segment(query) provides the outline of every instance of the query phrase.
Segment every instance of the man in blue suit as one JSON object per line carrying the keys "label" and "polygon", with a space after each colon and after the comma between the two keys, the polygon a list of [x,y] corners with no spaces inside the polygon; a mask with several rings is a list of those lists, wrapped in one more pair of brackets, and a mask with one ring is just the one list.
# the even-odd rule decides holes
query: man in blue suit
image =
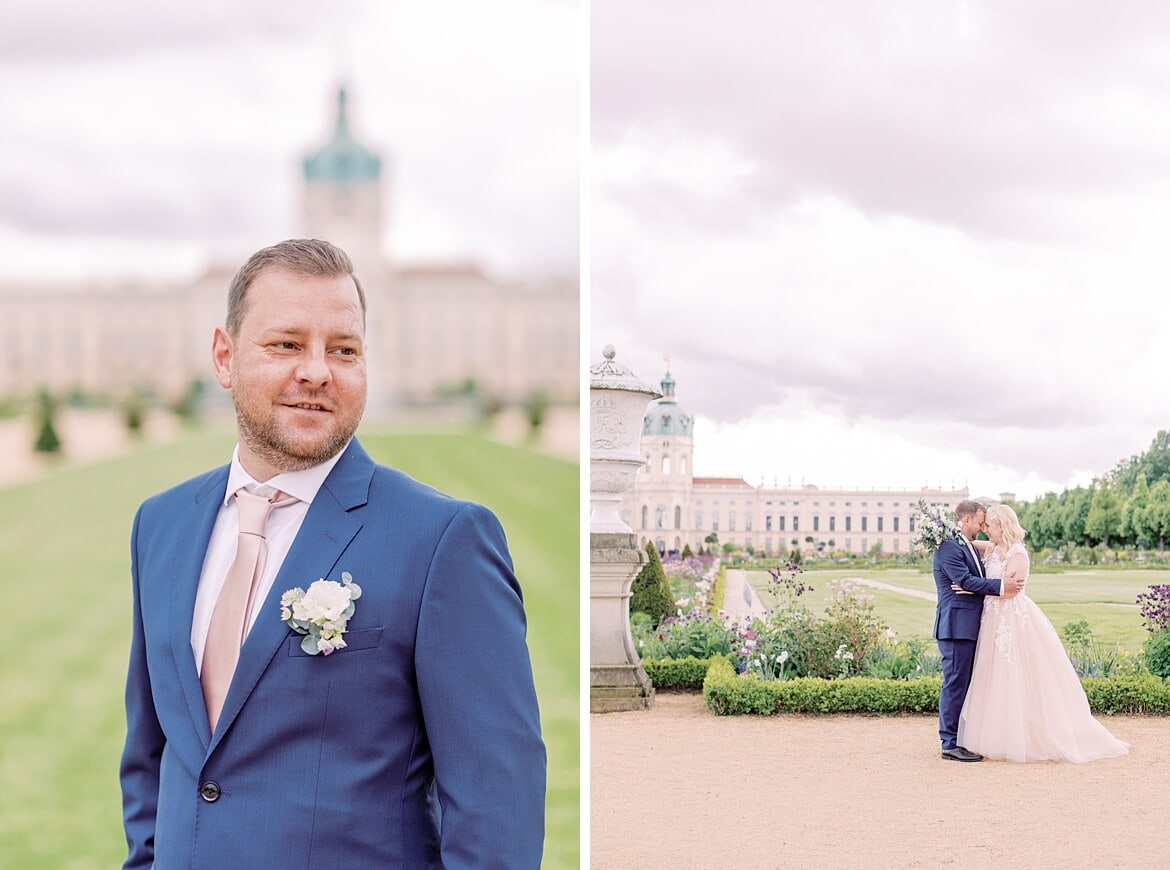
{"label": "man in blue suit", "polygon": [[[959,718],[971,679],[985,595],[1014,595],[1024,586],[1021,579],[990,579],[985,576],[981,559],[971,543],[985,527],[986,513],[984,506],[974,500],[962,500],[955,509],[960,536],[943,541],[933,556],[933,572],[937,593],[936,615],[933,632],[940,651],[942,668],[942,682],[939,701],[939,729],[943,759],[970,762],[982,761],[982,756],[957,744]],[[952,585],[960,587],[961,591],[953,590]]]}
{"label": "man in blue suit", "polygon": [[[230,288],[226,326],[213,334],[213,360],[218,382],[233,394],[239,442],[230,463],[145,501],[135,518],[132,537],[133,629],[126,697],[128,731],[121,768],[128,868],[539,867],[543,845],[546,758],[525,635],[525,613],[502,529],[487,508],[450,498],[397,471],[376,465],[353,437],[365,407],[365,298],[346,254],[325,241],[290,240],[258,252],[241,268]],[[305,636],[287,623],[294,589],[308,590],[297,613],[318,627]],[[236,624],[223,628],[233,588],[243,588]],[[248,527],[253,503],[261,506],[258,531]]]}

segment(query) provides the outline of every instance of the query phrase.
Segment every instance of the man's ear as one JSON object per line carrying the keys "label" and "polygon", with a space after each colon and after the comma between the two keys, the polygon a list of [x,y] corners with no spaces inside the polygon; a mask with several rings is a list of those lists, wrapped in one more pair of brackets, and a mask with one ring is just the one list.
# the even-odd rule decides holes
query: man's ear
{"label": "man's ear", "polygon": [[231,389],[231,363],[234,352],[234,345],[231,338],[223,327],[218,327],[214,330],[212,345],[212,359],[217,381],[225,389]]}

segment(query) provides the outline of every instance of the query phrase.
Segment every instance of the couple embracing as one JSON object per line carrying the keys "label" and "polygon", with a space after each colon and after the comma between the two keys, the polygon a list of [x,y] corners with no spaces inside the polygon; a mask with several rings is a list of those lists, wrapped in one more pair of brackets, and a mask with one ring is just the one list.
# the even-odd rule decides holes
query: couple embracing
{"label": "couple embracing", "polygon": [[[963,500],[955,508],[959,534],[942,542],[934,555],[933,570],[938,597],[934,633],[941,654],[943,679],[939,702],[939,728],[943,759],[967,762],[981,761],[983,757],[1021,762],[1052,760],[1083,762],[1125,754],[1129,748],[1092,717],[1085,693],[1052,624],[1024,591],[1030,566],[1022,529],[1011,506],[997,504],[988,509],[976,501]],[[984,531],[990,540],[975,540]]]}

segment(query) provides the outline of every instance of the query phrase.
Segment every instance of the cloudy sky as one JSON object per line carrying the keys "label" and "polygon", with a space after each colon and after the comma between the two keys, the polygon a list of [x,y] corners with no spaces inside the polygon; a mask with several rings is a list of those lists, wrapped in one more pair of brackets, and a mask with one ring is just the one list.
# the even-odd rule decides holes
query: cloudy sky
{"label": "cloudy sky", "polygon": [[1163,302],[1170,272],[1170,8],[1160,3],[971,2],[707,3],[655,0],[633,4],[595,0],[591,7],[590,359],[608,342],[643,381],[658,382],[669,353],[681,403],[696,415],[695,473],[827,486],[969,486],[974,496],[1009,491],[1028,499],[1097,477],[1148,446],[1159,429],[1170,428],[1166,376],[1170,369],[1170,321]]}
{"label": "cloudy sky", "polygon": [[300,160],[332,135],[337,83],[349,84],[351,128],[361,141],[381,152],[389,172],[387,252],[410,260],[461,257],[503,272],[577,270],[579,242],[579,99],[582,14],[572,0],[498,0],[490,4],[427,0],[203,0],[115,0],[98,4],[41,0],[5,6],[0,19],[0,276],[185,274],[212,258],[240,260],[257,248],[299,232]]}

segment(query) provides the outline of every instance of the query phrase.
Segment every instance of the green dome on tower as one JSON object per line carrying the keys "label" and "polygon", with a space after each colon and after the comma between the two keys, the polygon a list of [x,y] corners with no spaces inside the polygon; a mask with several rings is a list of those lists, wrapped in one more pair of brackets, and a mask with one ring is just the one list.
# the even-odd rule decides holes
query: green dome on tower
{"label": "green dome on tower", "polygon": [[662,397],[651,404],[644,417],[642,434],[657,436],[692,436],[694,417],[679,406],[675,394],[675,382],[668,369],[661,382]]}
{"label": "green dome on tower", "polygon": [[361,145],[354,139],[349,129],[347,115],[347,92],[343,86],[338,90],[338,115],[333,137],[324,147],[305,158],[303,165],[305,180],[311,182],[347,183],[376,181],[380,175],[381,158]]}

